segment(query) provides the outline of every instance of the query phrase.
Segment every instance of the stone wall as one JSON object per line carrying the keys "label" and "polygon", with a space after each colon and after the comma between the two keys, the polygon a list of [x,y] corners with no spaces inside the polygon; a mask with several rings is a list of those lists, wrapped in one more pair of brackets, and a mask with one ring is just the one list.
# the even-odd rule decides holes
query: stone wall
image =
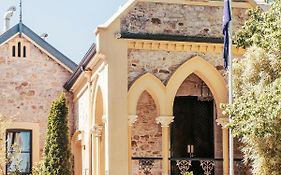
{"label": "stone wall", "polygon": [[171,75],[175,72],[178,67],[191,58],[196,57],[194,56],[199,56],[203,58],[211,64],[219,71],[221,72],[222,76],[226,77],[223,67],[223,60],[221,54],[210,53],[188,52],[164,51],[141,50],[135,49],[129,49],[128,54],[128,84],[130,85],[140,76],[148,72],[154,75],[158,78],[166,85]]}
{"label": "stone wall", "polygon": [[205,100],[212,100],[213,98],[212,94],[210,90],[203,80],[201,80],[198,76],[193,73],[187,77],[181,85],[176,94],[176,96],[196,96],[200,98],[198,99]]}
{"label": "stone wall", "polygon": [[[155,103],[153,99],[149,93],[145,91],[140,97],[137,106],[137,111],[138,119],[133,126],[132,131],[132,157],[162,157],[162,129],[160,124],[156,124],[156,119],[159,115],[159,113]],[[152,174],[159,175],[161,174],[161,161],[158,161],[152,170]],[[139,175],[142,174],[138,169],[137,161],[133,161],[133,165],[134,173]]]}
{"label": "stone wall", "polygon": [[[218,37],[222,37],[222,23],[223,7],[209,6],[201,6],[182,4],[163,3],[151,2],[138,2],[121,20],[121,33],[144,33],[155,34],[176,35],[191,36]],[[246,9],[238,8],[234,8],[232,14],[233,12],[233,31],[237,31],[243,24],[247,18]]]}
{"label": "stone wall", "polygon": [[[63,85],[70,76],[70,72],[64,68],[40,50],[34,45],[30,43],[30,52],[29,57],[25,58],[9,57],[9,44],[7,43],[0,47],[0,71],[1,69],[0,78],[0,113],[16,122],[22,122],[39,123],[40,127],[40,150],[42,154],[45,137],[47,124],[47,119],[52,101],[56,99],[63,90]],[[23,38],[22,37],[21,42],[30,42]],[[70,105],[72,111],[73,104]],[[8,42],[12,42],[16,39],[14,39]],[[70,94],[66,95],[71,98]],[[69,98],[69,102],[73,101]]]}

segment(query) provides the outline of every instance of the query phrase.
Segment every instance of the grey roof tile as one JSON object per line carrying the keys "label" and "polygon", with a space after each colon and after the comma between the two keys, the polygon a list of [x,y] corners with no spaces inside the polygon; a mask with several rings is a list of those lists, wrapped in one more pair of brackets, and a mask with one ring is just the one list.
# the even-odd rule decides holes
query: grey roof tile
{"label": "grey roof tile", "polygon": [[5,42],[12,37],[17,34],[23,33],[24,34],[46,51],[54,57],[62,64],[63,64],[69,68],[70,70],[75,71],[77,67],[77,64],[75,63],[47,42],[30,29],[28,27],[21,23],[19,23],[11,28],[0,36],[0,45]]}

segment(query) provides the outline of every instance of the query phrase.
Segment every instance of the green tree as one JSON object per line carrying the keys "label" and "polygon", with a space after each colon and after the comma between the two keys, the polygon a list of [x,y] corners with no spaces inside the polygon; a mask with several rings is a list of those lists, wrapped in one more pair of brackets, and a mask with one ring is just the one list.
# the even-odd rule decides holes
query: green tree
{"label": "green tree", "polygon": [[245,59],[242,59],[236,62],[233,67],[234,71],[235,95],[241,95],[245,93],[250,89],[258,90],[263,88],[273,82],[280,76],[281,68],[280,59],[281,61],[281,0],[274,0],[273,3],[268,11],[263,11],[259,8],[249,10],[249,19],[245,23],[241,30],[238,31],[234,37],[234,41],[238,47],[242,47],[247,49]]}
{"label": "green tree", "polygon": [[244,153],[245,161],[250,164],[254,175],[281,175],[281,99],[281,38],[281,0],[275,0],[270,9],[264,12],[259,9],[254,9],[249,11],[249,18],[243,27],[235,37],[235,43],[240,47],[246,48],[247,50],[244,58],[236,61],[233,66],[234,80],[234,86],[235,96],[233,105],[222,105],[225,114],[233,116],[229,126],[233,131],[234,136],[238,137],[242,143],[242,152]]}
{"label": "green tree", "polygon": [[242,152],[244,153],[245,161],[250,163],[252,168],[252,173],[255,175],[280,175],[281,173],[281,109],[281,77],[273,83],[258,91],[251,90],[241,96],[237,97],[232,105],[223,106],[226,113],[232,115],[232,121],[229,125],[233,130],[234,136],[238,137],[243,144]]}
{"label": "green tree", "polygon": [[69,132],[68,123],[68,110],[65,97],[63,94],[57,100],[53,102],[48,119],[48,123],[47,134],[44,152],[43,165],[43,175],[70,175],[71,173],[70,150]]}
{"label": "green tree", "polygon": [[247,48],[251,46],[255,45],[264,49],[268,52],[277,53],[280,57],[281,45],[281,0],[274,0],[273,3],[268,11],[263,11],[259,8],[249,10],[249,18],[246,22],[242,29],[236,34],[234,40],[236,44],[240,47]]}

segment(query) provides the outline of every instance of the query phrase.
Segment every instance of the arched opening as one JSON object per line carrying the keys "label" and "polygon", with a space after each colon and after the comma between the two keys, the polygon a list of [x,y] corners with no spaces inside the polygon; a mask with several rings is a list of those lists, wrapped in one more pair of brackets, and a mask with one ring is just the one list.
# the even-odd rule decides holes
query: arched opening
{"label": "arched opening", "polygon": [[[162,157],[161,148],[162,150],[162,131],[161,126],[156,123],[156,119],[159,115],[159,110],[154,100],[151,95],[147,91],[143,91],[138,100],[137,105],[137,114],[138,118],[132,128],[132,138],[131,142],[132,148],[132,158],[133,156],[132,165],[132,169],[133,175],[143,175],[144,171],[140,167],[141,160],[152,158],[158,158]],[[154,165],[151,170],[151,174],[161,174],[161,159],[157,160],[154,160]]]}
{"label": "arched opening", "polygon": [[[216,104],[216,106],[218,106],[222,103],[226,103],[227,101],[227,85],[223,76],[212,65],[202,58],[198,56],[197,56],[190,59],[184,63],[174,72],[169,81],[166,87],[167,95],[167,107],[170,109],[167,109],[168,113],[172,114],[173,112],[173,107],[174,99],[179,88],[183,82],[190,74],[194,73],[203,80],[206,85],[208,85],[208,87],[212,93]],[[222,117],[221,110],[219,107],[217,109],[216,107],[218,118]]]}
{"label": "arched opening", "polygon": [[94,103],[95,104],[94,111],[94,120],[95,125],[93,126],[93,130],[94,134],[92,137],[92,158],[94,158],[92,161],[92,168],[93,174],[98,175],[104,175],[105,173],[105,137],[104,128],[105,128],[103,120],[104,112],[104,107],[103,102],[104,104],[102,92],[100,87],[98,87],[96,93],[96,97]]}
{"label": "arched opening", "polygon": [[104,113],[103,108],[103,100],[102,93],[100,87],[98,87],[96,95],[95,106],[95,124],[98,124],[99,125],[103,123],[102,121],[103,113]]}
{"label": "arched opening", "polygon": [[[171,132],[170,136],[171,142],[171,174],[176,175],[180,175],[181,173],[180,169],[182,168],[180,162],[182,163],[186,160],[190,165],[188,171],[193,171],[194,174],[205,174],[205,172],[202,164],[201,166],[202,161],[215,161],[215,158],[222,158],[222,143],[221,139],[222,137],[221,128],[216,125],[216,107],[213,95],[211,91],[204,81],[197,76],[196,74],[192,73],[181,84],[176,93],[174,100],[173,109],[174,121],[171,125]],[[214,162],[216,163],[216,168],[214,167],[212,174],[222,174],[222,160],[218,162]],[[217,168],[220,163],[221,165],[220,169]]]}
{"label": "arched opening", "polygon": [[128,107],[129,113],[130,115],[134,115],[136,114],[136,110],[137,104],[141,95],[144,91],[146,91],[150,94],[159,110],[160,115],[165,115],[165,106],[166,102],[165,87],[158,78],[157,78],[153,75],[149,73],[147,73],[142,76],[136,80],[130,88],[128,95]]}
{"label": "arched opening", "polygon": [[71,144],[71,148],[73,156],[73,161],[74,175],[80,175],[82,172],[82,146],[81,142],[82,136],[82,132],[80,131],[76,131],[72,137]]}

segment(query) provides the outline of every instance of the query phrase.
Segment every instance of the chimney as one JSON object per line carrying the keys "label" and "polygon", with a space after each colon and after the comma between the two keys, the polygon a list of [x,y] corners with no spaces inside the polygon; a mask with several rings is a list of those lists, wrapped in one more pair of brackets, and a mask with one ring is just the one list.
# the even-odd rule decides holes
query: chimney
{"label": "chimney", "polygon": [[16,11],[16,7],[14,6],[12,6],[5,12],[4,17],[4,22],[3,33],[10,29],[10,24],[11,16],[12,18],[14,12]]}

